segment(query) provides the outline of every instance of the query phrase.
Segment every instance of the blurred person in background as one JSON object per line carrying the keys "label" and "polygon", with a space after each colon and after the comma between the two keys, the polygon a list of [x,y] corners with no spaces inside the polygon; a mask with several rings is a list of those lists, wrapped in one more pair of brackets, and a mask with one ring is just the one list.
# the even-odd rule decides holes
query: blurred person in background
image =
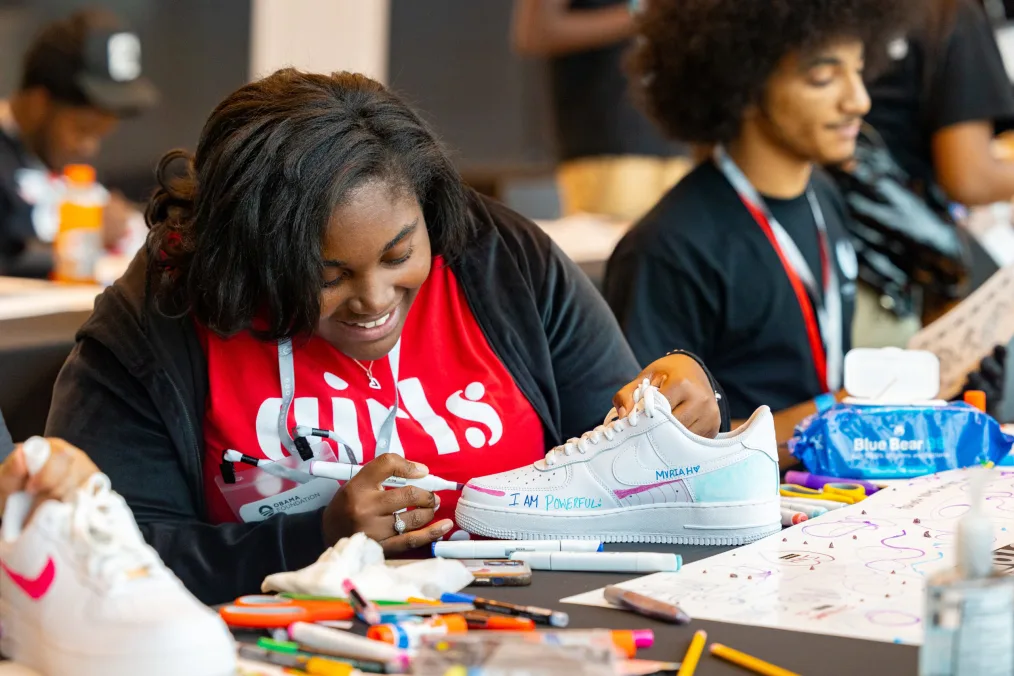
{"label": "blurred person in background", "polygon": [[[902,32],[912,3],[875,0],[772,0],[759,4],[736,0],[653,0],[645,11],[632,64],[648,112],[672,138],[717,150],[679,183],[625,236],[608,262],[604,293],[640,363],[646,365],[676,347],[702,354],[724,388],[732,418],[743,420],[762,404],[774,409],[779,442],[785,443],[803,417],[833,405],[842,388],[843,355],[849,350],[857,263],[846,229],[848,214],[840,192],[819,166],[847,161],[854,154],[861,121],[871,106],[864,83],[865,60]],[[784,464],[794,463],[783,445],[779,450]]]}
{"label": "blurred person in background", "polygon": [[580,212],[603,214],[627,221],[637,220],[691,168],[690,160],[681,153],[680,147],[664,139],[632,103],[622,61],[635,33],[635,18],[627,0],[516,0],[513,30],[513,45],[520,54],[549,58],[551,90],[559,163],[557,177],[564,216]]}
{"label": "blurred person in background", "polygon": [[[946,218],[952,202],[971,207],[1010,200],[1014,195],[1014,162],[999,156],[994,141],[997,125],[1014,123],[1014,92],[995,39],[993,28],[980,0],[928,0],[920,22],[907,37],[892,42],[887,50],[891,65],[883,74],[868,84],[872,105],[866,119],[909,179],[908,188]],[[899,303],[882,289],[861,282],[857,295],[854,339],[857,346],[903,346],[924,324],[933,320],[959,299],[938,298],[934,292],[910,278]],[[968,271],[979,278],[997,268],[975,239],[966,237],[964,246]],[[869,265],[861,252],[861,266]]]}
{"label": "blurred person in background", "polygon": [[[25,55],[20,84],[9,100],[0,102],[0,275],[46,277],[53,268],[52,244],[58,225],[58,209],[62,184],[58,176],[65,165],[88,161],[96,156],[104,138],[113,132],[119,120],[139,113],[153,105],[158,95],[152,84],[141,75],[140,42],[113,14],[99,10],[82,10],[44,27]],[[106,246],[112,247],[123,237],[132,208],[119,193],[111,193],[104,211],[103,238]]]}
{"label": "blurred person in background", "polygon": [[868,85],[872,106],[866,119],[880,134],[896,159],[910,176],[916,192],[924,192],[936,184],[942,188],[950,200],[972,207],[1014,198],[1014,162],[998,160],[992,150],[996,123],[1014,120],[1014,89],[1009,79],[987,15],[978,0],[929,0],[926,21],[907,38],[894,41],[887,49],[893,65]]}

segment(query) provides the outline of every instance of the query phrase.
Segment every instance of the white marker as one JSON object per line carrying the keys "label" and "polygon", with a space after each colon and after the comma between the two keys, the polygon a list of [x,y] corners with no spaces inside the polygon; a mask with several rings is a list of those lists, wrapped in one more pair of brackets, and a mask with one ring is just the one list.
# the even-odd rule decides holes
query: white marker
{"label": "white marker", "polygon": [[510,556],[510,560],[524,560],[534,570],[581,571],[593,571],[623,573],[675,572],[681,568],[682,559],[680,555],[665,553],[618,552],[598,553],[524,551],[515,551]]}
{"label": "white marker", "polygon": [[379,661],[386,663],[404,660],[404,652],[390,644],[355,635],[348,632],[303,622],[297,622],[289,626],[288,632],[290,640],[304,645],[312,649],[361,660]]}
{"label": "white marker", "polygon": [[[434,475],[428,475],[418,479],[406,479],[398,477],[391,477],[382,482],[383,486],[389,488],[397,488],[410,485],[418,487],[428,491],[449,490],[461,490],[463,485],[443,479]],[[348,481],[362,470],[363,466],[343,463],[320,461],[310,461],[309,472],[314,476],[327,478],[339,481]]]}
{"label": "white marker", "polygon": [[821,507],[828,510],[834,510],[850,506],[849,504],[841,502],[828,500],[803,498],[793,496],[789,497],[783,496],[783,507],[786,502],[802,505],[807,505],[813,507]]}
{"label": "white marker", "polygon": [[51,447],[49,441],[43,437],[33,436],[24,442],[22,449],[23,455],[25,459],[26,467],[29,475],[34,476],[40,471],[49,459],[51,452]]}
{"label": "white marker", "polygon": [[828,507],[821,505],[820,506],[807,504],[784,498],[781,501],[781,508],[795,511],[803,513],[809,518],[814,518],[828,512]]}
{"label": "white marker", "polygon": [[494,541],[445,541],[437,542],[432,545],[433,556],[457,559],[484,558],[508,558],[513,552],[522,551],[561,552],[601,552],[603,547],[601,541],[567,540]]}

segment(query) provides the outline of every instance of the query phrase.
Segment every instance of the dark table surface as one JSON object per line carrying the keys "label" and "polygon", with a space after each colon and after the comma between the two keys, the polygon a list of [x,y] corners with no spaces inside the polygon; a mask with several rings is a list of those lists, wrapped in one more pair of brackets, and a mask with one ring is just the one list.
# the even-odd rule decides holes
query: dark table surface
{"label": "dark table surface", "polygon": [[[708,634],[708,643],[718,642],[803,675],[853,676],[857,673],[902,675],[917,673],[918,651],[915,647],[695,619],[689,625],[677,627],[618,610],[560,603],[560,599],[631,579],[640,575],[534,571],[531,585],[526,587],[468,588],[465,592],[514,603],[536,605],[564,611],[570,614],[570,628],[654,629],[656,642],[651,649],[639,651],[639,658],[680,662],[695,630],[704,629]],[[608,551],[671,551],[682,555],[684,564],[723,552],[731,548],[632,544],[605,546]],[[708,655],[706,649],[695,674],[702,676],[742,676],[748,673],[740,668]]]}
{"label": "dark table surface", "polygon": [[15,442],[43,432],[56,376],[74,345],[75,333],[88,317],[91,312],[69,312],[0,321],[0,406]]}

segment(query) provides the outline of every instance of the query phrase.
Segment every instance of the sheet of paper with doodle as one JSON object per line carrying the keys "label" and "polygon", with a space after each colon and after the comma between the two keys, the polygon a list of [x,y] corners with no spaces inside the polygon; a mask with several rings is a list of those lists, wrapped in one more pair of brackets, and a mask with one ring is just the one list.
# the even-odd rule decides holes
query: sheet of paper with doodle
{"label": "sheet of paper with doodle", "polygon": [[[966,470],[956,470],[896,484],[875,494],[861,503],[835,510],[747,546],[685,565],[679,573],[661,573],[629,581],[618,586],[663,601],[677,604],[691,617],[890,642],[921,644],[924,576],[954,563],[953,541],[959,518],[968,510]],[[986,491],[985,510],[993,521],[995,550],[1014,543],[1014,472],[994,469]],[[562,600],[567,602],[607,607],[600,590]]]}
{"label": "sheet of paper with doodle", "polygon": [[984,284],[961,303],[913,337],[907,345],[908,349],[934,352],[940,359],[941,397],[948,399],[957,395],[967,375],[978,368],[979,362],[991,352],[996,345],[1006,345],[1014,335],[1014,266],[1007,266],[996,273]]}

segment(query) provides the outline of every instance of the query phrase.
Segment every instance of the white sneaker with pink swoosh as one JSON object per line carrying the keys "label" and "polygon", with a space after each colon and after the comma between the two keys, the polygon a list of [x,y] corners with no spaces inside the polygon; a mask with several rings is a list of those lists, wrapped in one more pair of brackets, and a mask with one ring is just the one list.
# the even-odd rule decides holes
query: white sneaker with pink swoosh
{"label": "white sneaker with pink swoosh", "polygon": [[235,642],[216,613],[199,603],[164,565],[154,550],[145,543],[123,498],[111,491],[107,476],[97,473],[68,502],[46,501],[28,518],[33,498],[25,493],[16,493],[7,500],[0,529],[0,649],[6,657],[46,676],[231,676],[236,673]]}
{"label": "white sneaker with pink swoosh", "polygon": [[607,423],[550,451],[545,458],[523,468],[468,481],[456,508],[456,522],[462,529],[477,535],[502,539],[594,539],[609,542],[674,543],[708,545],[738,545],[780,531],[779,475],[776,437],[772,415],[768,407],[759,408],[747,423],[736,430],[712,440],[693,434],[673,416],[668,402],[658,390],[644,382],[635,393],[636,409],[625,417]]}

